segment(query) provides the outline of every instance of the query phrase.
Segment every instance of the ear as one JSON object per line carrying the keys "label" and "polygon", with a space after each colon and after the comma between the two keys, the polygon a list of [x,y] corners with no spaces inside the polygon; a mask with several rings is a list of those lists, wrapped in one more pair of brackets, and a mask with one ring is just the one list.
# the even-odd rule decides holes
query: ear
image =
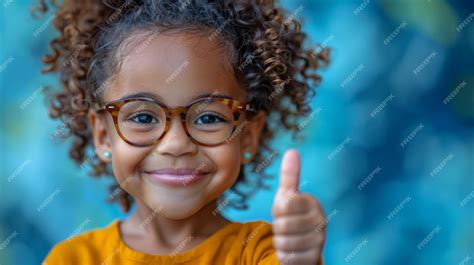
{"label": "ear", "polygon": [[[250,120],[249,119],[241,138],[241,156],[243,163],[241,164],[246,164],[252,161],[258,148],[260,140],[261,133],[266,121],[266,115],[264,111],[259,111],[257,115]],[[250,157],[246,158],[245,155],[246,152],[250,153]]]}
{"label": "ear", "polygon": [[90,110],[88,116],[91,127],[95,151],[98,156],[103,162],[107,163],[111,162],[111,158],[104,155],[105,152],[112,152],[110,134],[108,133],[106,121],[105,116],[100,115],[94,111]]}

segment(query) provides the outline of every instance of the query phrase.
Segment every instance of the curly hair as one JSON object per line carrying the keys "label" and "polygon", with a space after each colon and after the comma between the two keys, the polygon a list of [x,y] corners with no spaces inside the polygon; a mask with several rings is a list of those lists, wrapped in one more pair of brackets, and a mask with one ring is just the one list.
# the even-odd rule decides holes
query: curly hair
{"label": "curly hair", "polygon": [[[249,167],[259,176],[252,178],[247,177],[246,167],[242,165],[238,178],[230,191],[239,196],[229,204],[239,210],[247,207],[246,201],[256,190],[265,186],[264,180],[270,177],[261,172],[263,167],[270,163],[269,159],[275,152],[269,144],[276,130],[282,128],[292,132],[295,138],[300,129],[298,120],[312,112],[309,102],[316,92],[312,89],[320,83],[322,77],[315,71],[329,62],[329,50],[321,45],[311,48],[304,47],[307,36],[301,29],[301,24],[276,5],[274,0],[186,0],[182,1],[164,0],[102,0],[86,0],[82,1],[64,0],[61,4],[54,0],[49,3],[40,0],[38,6],[34,7],[33,14],[45,15],[52,6],[55,12],[53,24],[60,34],[49,42],[53,53],[44,56],[43,62],[47,65],[41,70],[45,73],[59,73],[62,90],[49,91],[49,113],[52,118],[62,120],[66,130],[62,138],[72,138],[69,155],[78,165],[91,165],[91,176],[114,176],[110,167],[93,154],[93,139],[87,115],[92,103],[100,102],[102,88],[116,72],[121,60],[117,50],[132,32],[141,31],[201,31],[213,32],[220,31],[216,38],[229,46],[234,59],[231,63],[234,73],[246,92],[248,104],[270,116],[263,128],[258,149]],[[119,191],[119,196],[109,196],[109,201],[118,201],[124,211],[128,212],[134,199],[115,182],[110,191]],[[278,120],[273,125],[270,120]]]}

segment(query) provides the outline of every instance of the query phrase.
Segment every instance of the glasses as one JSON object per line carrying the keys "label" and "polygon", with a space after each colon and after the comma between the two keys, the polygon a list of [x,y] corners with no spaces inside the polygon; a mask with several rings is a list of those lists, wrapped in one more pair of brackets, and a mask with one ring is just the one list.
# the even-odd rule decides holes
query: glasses
{"label": "glasses", "polygon": [[120,137],[130,145],[142,147],[154,145],[158,144],[169,129],[172,115],[178,115],[181,119],[183,127],[188,137],[195,143],[205,146],[217,146],[227,141],[232,135],[237,127],[242,123],[244,119],[242,114],[248,111],[255,112],[249,105],[233,99],[217,97],[211,97],[198,99],[185,106],[169,107],[153,99],[144,97],[136,97],[108,102],[96,110],[97,112],[106,111],[112,116],[116,130]]}

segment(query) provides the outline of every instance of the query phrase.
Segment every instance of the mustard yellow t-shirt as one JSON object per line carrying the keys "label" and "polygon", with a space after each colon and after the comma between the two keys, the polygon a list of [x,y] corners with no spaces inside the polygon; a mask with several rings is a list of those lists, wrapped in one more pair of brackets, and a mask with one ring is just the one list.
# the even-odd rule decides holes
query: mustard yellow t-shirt
{"label": "mustard yellow t-shirt", "polygon": [[188,251],[167,256],[152,255],[136,251],[128,247],[121,239],[119,227],[121,221],[117,220],[104,229],[96,229],[55,245],[46,258],[43,264],[50,265],[69,264],[67,265],[82,264],[106,265],[119,264],[191,264],[195,265],[204,264],[232,265],[239,264],[257,264],[261,265],[274,264],[279,264],[272,243],[272,233],[271,224],[262,221],[243,223],[235,222],[228,224],[216,232],[197,246]]}

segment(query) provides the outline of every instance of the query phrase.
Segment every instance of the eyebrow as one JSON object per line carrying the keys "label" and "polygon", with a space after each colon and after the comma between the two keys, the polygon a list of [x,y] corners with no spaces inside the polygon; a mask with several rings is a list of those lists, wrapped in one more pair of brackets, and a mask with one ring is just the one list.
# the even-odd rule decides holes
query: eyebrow
{"label": "eyebrow", "polygon": [[[120,98],[120,100],[124,100],[127,99],[140,97],[149,98],[161,103],[165,103],[162,97],[157,94],[148,92],[137,92],[139,93],[127,94]],[[192,98],[189,102],[192,102],[199,99],[203,98],[216,97],[222,98],[235,99],[234,98],[228,95],[218,92],[215,92],[211,93],[207,93],[198,95]]]}

